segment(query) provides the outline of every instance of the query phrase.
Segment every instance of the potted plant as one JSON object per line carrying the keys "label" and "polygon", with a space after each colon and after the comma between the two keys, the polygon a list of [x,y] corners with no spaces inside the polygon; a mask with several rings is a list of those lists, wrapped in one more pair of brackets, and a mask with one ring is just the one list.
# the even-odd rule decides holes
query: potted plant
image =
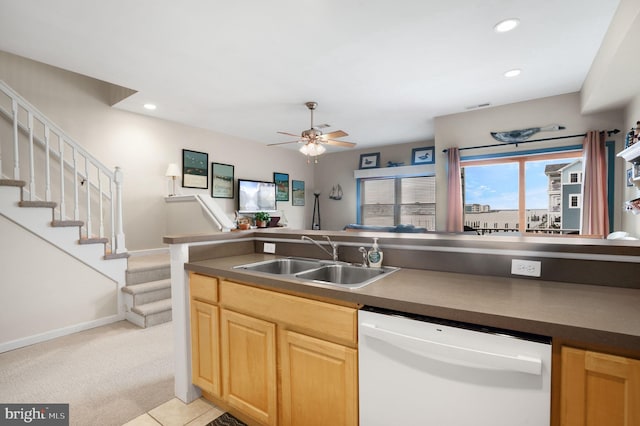
{"label": "potted plant", "polygon": [[270,219],[270,217],[269,213],[265,212],[258,212],[255,214],[255,218],[256,226],[260,228],[264,228],[268,226],[267,225]]}

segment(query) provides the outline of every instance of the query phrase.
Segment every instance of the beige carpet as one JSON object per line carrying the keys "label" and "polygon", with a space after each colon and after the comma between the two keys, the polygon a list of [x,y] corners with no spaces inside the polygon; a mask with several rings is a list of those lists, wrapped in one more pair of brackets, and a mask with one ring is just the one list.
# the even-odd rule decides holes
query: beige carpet
{"label": "beige carpet", "polygon": [[70,403],[70,425],[86,426],[90,425],[119,426],[169,400],[174,396],[173,353],[173,327],[171,322],[146,329],[141,329],[125,321],[116,323],[0,354],[0,403]]}

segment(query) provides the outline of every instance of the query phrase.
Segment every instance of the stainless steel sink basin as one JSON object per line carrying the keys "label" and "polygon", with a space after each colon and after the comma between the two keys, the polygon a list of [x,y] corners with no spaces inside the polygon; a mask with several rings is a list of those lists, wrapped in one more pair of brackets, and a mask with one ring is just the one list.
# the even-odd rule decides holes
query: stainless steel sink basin
{"label": "stainless steel sink basin", "polygon": [[243,269],[248,271],[261,272],[272,274],[285,275],[292,275],[300,272],[318,268],[324,265],[322,262],[308,259],[292,258],[283,258],[279,259],[276,259],[258,262],[250,264],[235,266],[234,269]]}
{"label": "stainless steel sink basin", "polygon": [[398,268],[389,267],[375,268],[367,268],[350,265],[327,265],[319,268],[296,274],[296,277],[305,280],[310,280],[316,282],[350,288],[359,288],[371,283],[397,270]]}
{"label": "stainless steel sink basin", "polygon": [[396,267],[368,268],[342,263],[336,263],[329,261],[299,258],[280,258],[236,266],[233,268],[247,271],[297,279],[299,283],[307,284],[312,283],[337,286],[351,289],[363,287],[397,270]]}

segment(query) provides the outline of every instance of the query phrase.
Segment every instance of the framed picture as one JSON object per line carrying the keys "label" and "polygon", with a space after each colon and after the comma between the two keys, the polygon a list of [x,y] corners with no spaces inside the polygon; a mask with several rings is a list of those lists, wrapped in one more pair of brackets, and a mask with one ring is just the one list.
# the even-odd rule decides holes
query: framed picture
{"label": "framed picture", "polygon": [[426,147],[422,148],[416,148],[412,149],[412,154],[411,163],[412,165],[429,164],[434,164],[435,162],[434,152],[435,148],[433,147]]}
{"label": "framed picture", "polygon": [[211,196],[215,198],[234,198],[234,166],[226,164],[211,162]]}
{"label": "framed picture", "polygon": [[634,185],[633,180],[633,176],[632,169],[627,169],[626,174],[627,177],[626,184],[627,187],[630,187]]}
{"label": "framed picture", "polygon": [[292,180],[292,206],[305,206],[305,181]]}
{"label": "framed picture", "polygon": [[274,172],[273,180],[276,185],[276,201],[289,201],[289,174]]}
{"label": "framed picture", "polygon": [[208,189],[208,154],[206,153],[182,149],[183,155],[182,168],[183,172],[182,187],[189,188],[193,188]]}
{"label": "framed picture", "polygon": [[380,167],[380,153],[373,153],[369,154],[361,154],[360,156],[359,169],[363,169],[378,168]]}

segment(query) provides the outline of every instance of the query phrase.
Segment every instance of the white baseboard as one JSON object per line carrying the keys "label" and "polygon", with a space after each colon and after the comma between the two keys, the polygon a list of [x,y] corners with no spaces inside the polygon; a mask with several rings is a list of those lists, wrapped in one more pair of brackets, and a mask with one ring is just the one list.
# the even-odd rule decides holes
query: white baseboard
{"label": "white baseboard", "polygon": [[123,313],[69,326],[49,331],[39,334],[13,340],[8,342],[0,343],[0,353],[2,353],[20,348],[50,340],[82,331],[124,320],[125,316]]}

